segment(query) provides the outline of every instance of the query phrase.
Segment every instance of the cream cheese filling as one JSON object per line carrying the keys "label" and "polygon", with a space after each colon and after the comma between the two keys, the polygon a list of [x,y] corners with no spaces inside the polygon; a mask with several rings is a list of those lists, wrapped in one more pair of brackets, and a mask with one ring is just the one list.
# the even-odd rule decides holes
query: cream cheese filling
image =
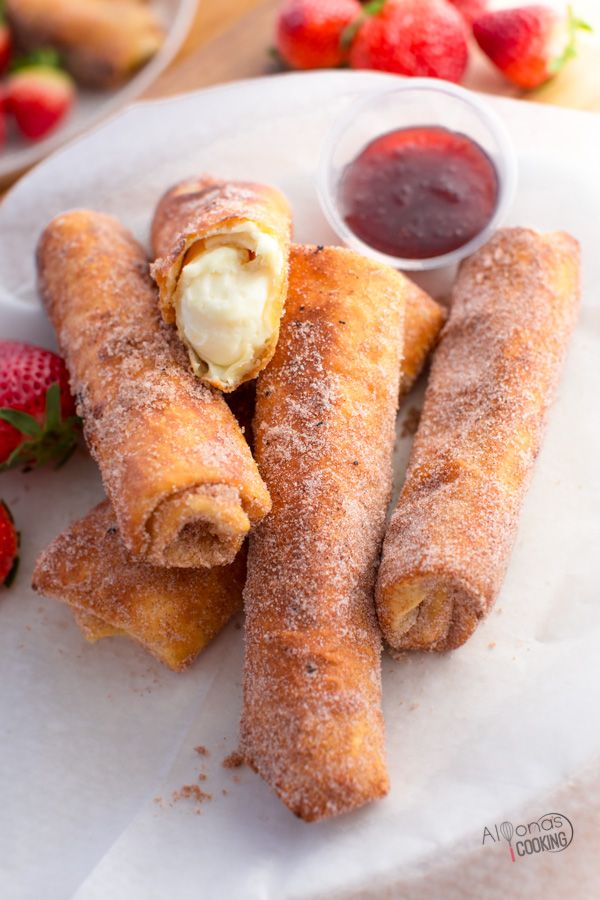
{"label": "cream cheese filling", "polygon": [[254,223],[246,222],[204,239],[182,268],[175,293],[175,307],[178,329],[201,364],[202,374],[227,386],[234,386],[249,371],[272,334],[273,325],[270,299],[281,277],[284,263],[282,252],[276,239],[258,228]]}

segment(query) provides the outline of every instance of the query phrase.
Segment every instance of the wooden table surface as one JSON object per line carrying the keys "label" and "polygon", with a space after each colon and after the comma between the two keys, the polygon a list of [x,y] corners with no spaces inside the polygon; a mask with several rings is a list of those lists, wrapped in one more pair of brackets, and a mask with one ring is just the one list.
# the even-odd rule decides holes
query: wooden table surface
{"label": "wooden table surface", "polygon": [[[274,25],[280,0],[199,0],[198,9],[187,39],[174,61],[145,95],[149,97],[160,97],[243,78],[260,76],[277,70],[268,50],[273,44]],[[600,112],[600,44],[581,40],[578,58],[569,64],[551,83],[540,90],[526,95],[532,100]],[[507,96],[520,96],[519,90],[512,90],[475,47],[465,84],[469,87]],[[600,30],[600,0],[577,0],[577,14],[597,21]]]}
{"label": "wooden table surface", "polygon": [[[174,60],[143,96],[147,98],[164,97],[235,80],[266,75],[280,71],[270,51],[274,44],[275,21],[281,0],[198,0],[198,7],[187,37]],[[526,98],[540,102],[600,112],[600,41],[597,37],[591,41],[583,39],[580,43],[578,56],[550,83],[538,91],[527,94]],[[464,84],[468,87],[490,93],[516,97],[525,96],[506,82],[477,48],[472,46],[471,59]],[[596,35],[600,37],[600,0],[576,0],[578,15],[584,16],[596,25]],[[0,202],[11,179],[0,185]],[[491,0],[492,3],[514,4],[515,0]]]}

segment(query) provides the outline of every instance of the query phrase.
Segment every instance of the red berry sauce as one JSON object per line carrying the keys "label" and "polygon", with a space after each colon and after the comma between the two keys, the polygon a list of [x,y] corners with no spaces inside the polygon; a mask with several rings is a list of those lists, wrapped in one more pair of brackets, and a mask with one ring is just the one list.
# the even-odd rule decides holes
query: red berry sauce
{"label": "red berry sauce", "polygon": [[498,176],[493,162],[479,145],[463,134],[435,126],[421,126],[393,131],[374,139],[344,170],[339,185],[339,200],[343,217],[349,227],[363,242],[388,255],[410,259],[424,259],[442,255],[461,247],[482,231],[493,215],[498,200]]}

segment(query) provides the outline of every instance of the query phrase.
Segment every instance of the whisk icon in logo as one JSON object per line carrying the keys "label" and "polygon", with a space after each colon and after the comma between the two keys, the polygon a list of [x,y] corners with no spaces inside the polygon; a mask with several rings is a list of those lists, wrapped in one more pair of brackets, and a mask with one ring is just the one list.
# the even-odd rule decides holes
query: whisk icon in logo
{"label": "whisk icon in logo", "polygon": [[557,853],[566,849],[572,843],[574,835],[573,825],[567,816],[562,813],[549,813],[527,822],[521,822],[515,825],[510,821],[506,820],[501,823],[483,827],[482,845],[507,842],[511,861],[516,862],[516,856],[523,858],[543,852]]}
{"label": "whisk icon in logo", "polygon": [[514,827],[512,823],[508,821],[503,821],[500,826],[500,831],[505,840],[508,842],[510,854],[513,863],[515,862],[515,858],[514,851],[512,845],[512,840],[514,832]]}

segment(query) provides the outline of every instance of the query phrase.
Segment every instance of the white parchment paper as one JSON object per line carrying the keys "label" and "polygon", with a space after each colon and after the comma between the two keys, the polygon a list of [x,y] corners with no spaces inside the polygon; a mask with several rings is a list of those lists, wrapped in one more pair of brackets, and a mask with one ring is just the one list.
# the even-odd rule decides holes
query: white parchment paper
{"label": "white parchment paper", "polygon": [[[243,634],[232,624],[187,674],[173,675],[122,638],[86,645],[65,607],[35,596],[27,587],[35,556],[70,520],[87,511],[101,493],[98,475],[83,450],[61,471],[1,476],[0,491],[12,507],[23,536],[23,564],[16,586],[0,594],[0,896],[8,898],[146,899],[151,898],[292,898],[402,896],[437,883],[435,896],[455,896],[438,887],[441,869],[465,897],[496,896],[489,878],[483,891],[471,872],[498,863],[503,895],[534,896],[522,873],[540,860],[510,861],[506,845],[482,845],[483,828],[508,818],[515,822],[540,818],[556,797],[569,806],[569,785],[600,762],[600,603],[600,441],[598,407],[600,392],[600,255],[597,224],[600,205],[600,118],[505,101],[491,101],[510,129],[519,157],[520,181],[510,223],[571,230],[582,243],[584,296],[582,313],[521,522],[515,550],[498,605],[465,648],[444,656],[412,655],[398,663],[384,656],[384,700],[392,791],[383,802],[336,821],[309,826],[294,819],[253,772],[223,769],[221,762],[237,745]],[[314,177],[323,134],[351,96],[392,83],[388,75],[330,73],[245,83],[134,108],[47,161],[23,180],[0,208],[0,334],[52,344],[53,338],[35,297],[33,254],[39,231],[53,214],[77,205],[115,213],[145,241],[155,200],[172,181],[204,171],[276,183],[286,192],[294,208],[297,240],[333,241],[316,201]],[[591,829],[584,830],[580,786],[573,848],[543,858],[547,878],[597,854]],[[203,771],[211,802],[173,802],[171,794]],[[404,438],[397,450],[400,471],[409,446]],[[433,281],[436,291],[447,289],[447,277]],[[600,809],[598,785],[589,805]],[[195,745],[205,745],[209,756],[195,754]]]}

